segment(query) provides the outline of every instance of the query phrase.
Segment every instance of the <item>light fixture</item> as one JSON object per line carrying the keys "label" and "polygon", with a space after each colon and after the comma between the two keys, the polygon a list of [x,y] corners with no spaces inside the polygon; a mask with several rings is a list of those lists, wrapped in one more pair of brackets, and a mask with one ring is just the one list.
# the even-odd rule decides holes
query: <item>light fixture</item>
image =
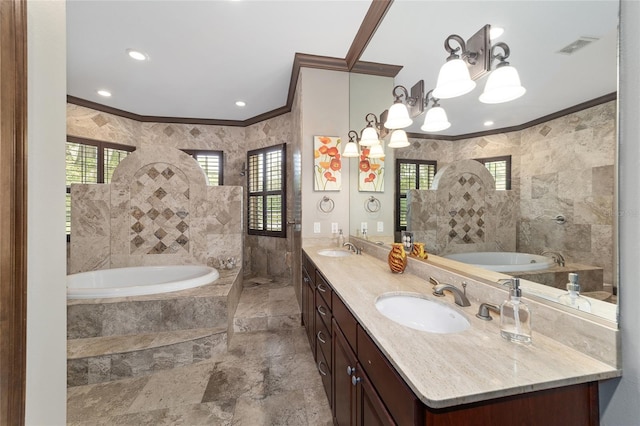
{"label": "light fixture", "polygon": [[433,101],[432,107],[427,111],[423,125],[421,126],[421,130],[428,132],[436,132],[448,129],[452,125],[448,120],[446,112],[438,103],[439,100],[432,95],[433,89],[427,93],[424,104],[428,106],[429,101]]}
{"label": "light fixture", "polygon": [[[380,139],[384,137],[387,133],[382,127],[376,115],[372,113],[368,113],[365,118],[367,125],[362,131],[361,136],[359,143],[362,146],[372,146],[380,144]],[[382,119],[386,116],[387,110],[381,114]]]}
{"label": "light fixture", "polygon": [[491,26],[490,31],[490,40],[494,40],[498,38],[504,33],[504,29],[500,27]]}
{"label": "light fixture", "polygon": [[[439,73],[436,87],[434,91],[434,97],[441,99],[447,99],[463,95],[473,90],[476,86],[475,81],[489,72],[490,60],[489,56],[490,50],[490,25],[485,25],[479,31],[466,41],[456,34],[450,35],[445,41],[444,45],[449,55],[446,62],[441,68]],[[455,48],[451,46],[451,42],[456,42],[459,46]]]}
{"label": "light fixture", "polygon": [[494,122],[490,120],[486,121],[483,124],[483,125],[488,127],[489,126],[495,125],[494,124]]}
{"label": "light fixture", "polygon": [[347,158],[357,157],[360,155],[356,141],[358,140],[358,135],[356,131],[350,130],[348,133],[349,140],[345,146],[343,152],[343,157],[349,157]]}
{"label": "light fixture", "polygon": [[[514,100],[525,94],[526,90],[521,84],[517,70],[506,61],[510,54],[510,50],[507,44],[501,42],[495,44],[491,49],[491,60],[496,59],[500,61],[488,77],[483,93],[479,97],[480,102],[491,104],[507,102]],[[503,49],[503,54],[493,53],[498,49]]]}
{"label": "light fixture", "polygon": [[384,122],[384,127],[388,129],[400,129],[410,126],[413,122],[412,118],[420,115],[423,111],[423,105],[421,101],[424,90],[424,83],[422,79],[411,88],[411,96],[404,86],[400,85],[394,87],[392,91],[394,98],[394,104],[389,108],[387,118]]}
{"label": "light fixture", "polygon": [[239,100],[235,102],[235,105],[239,107],[244,107],[246,106],[246,102]]}
{"label": "light fixture", "polygon": [[391,132],[390,140],[388,146],[390,148],[403,148],[409,146],[410,144],[408,140],[407,135],[405,131],[401,129],[396,129]]}
{"label": "light fixture", "polygon": [[98,95],[105,97],[110,97],[113,95],[107,90],[102,89],[97,91]]}
{"label": "light fixture", "polygon": [[130,57],[135,60],[140,61],[144,61],[149,59],[147,55],[145,53],[132,49],[127,49],[126,51],[129,56]]}

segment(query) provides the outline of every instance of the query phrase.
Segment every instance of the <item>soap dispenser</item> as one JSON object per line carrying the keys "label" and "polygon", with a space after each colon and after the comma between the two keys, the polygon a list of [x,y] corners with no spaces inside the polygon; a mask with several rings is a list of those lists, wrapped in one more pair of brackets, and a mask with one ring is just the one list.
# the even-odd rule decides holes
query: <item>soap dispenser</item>
{"label": "soap dispenser", "polygon": [[342,229],[339,229],[339,233],[337,241],[338,243],[337,242],[338,247],[343,247],[345,242],[344,233],[343,235]]}
{"label": "soap dispenser", "polygon": [[568,292],[558,297],[560,303],[578,310],[585,312],[591,312],[591,305],[589,301],[584,297],[580,295],[580,286],[578,282],[578,274],[574,273],[568,273],[569,281],[566,285]]}
{"label": "soap dispenser", "polygon": [[520,282],[519,278],[512,278],[510,281],[510,297],[501,304],[500,309],[500,328],[502,337],[510,341],[519,343],[530,344],[532,340],[531,335],[531,315],[528,307],[521,299],[521,295]]}

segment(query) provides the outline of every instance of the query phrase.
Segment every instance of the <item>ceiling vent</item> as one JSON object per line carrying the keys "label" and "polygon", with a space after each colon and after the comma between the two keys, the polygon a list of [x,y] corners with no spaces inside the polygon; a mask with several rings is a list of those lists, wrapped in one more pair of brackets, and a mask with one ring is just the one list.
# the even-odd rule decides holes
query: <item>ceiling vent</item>
{"label": "ceiling vent", "polygon": [[566,55],[570,55],[590,44],[598,40],[598,38],[586,37],[580,37],[579,39],[571,43],[557,52],[558,53]]}

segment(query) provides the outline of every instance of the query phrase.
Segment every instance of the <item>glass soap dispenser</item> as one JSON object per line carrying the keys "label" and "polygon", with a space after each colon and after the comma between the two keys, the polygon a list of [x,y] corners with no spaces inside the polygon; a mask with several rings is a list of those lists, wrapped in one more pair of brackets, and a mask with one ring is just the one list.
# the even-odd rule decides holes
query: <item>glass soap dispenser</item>
{"label": "glass soap dispenser", "polygon": [[510,297],[501,304],[500,309],[500,328],[501,336],[509,341],[526,344],[530,344],[532,340],[531,335],[531,315],[528,307],[521,299],[520,278],[512,278],[510,281]]}
{"label": "glass soap dispenser", "polygon": [[578,282],[578,274],[574,273],[568,273],[569,281],[566,285],[568,292],[558,297],[560,303],[578,310],[585,312],[591,312],[591,305],[589,301],[584,297],[580,295],[580,286]]}

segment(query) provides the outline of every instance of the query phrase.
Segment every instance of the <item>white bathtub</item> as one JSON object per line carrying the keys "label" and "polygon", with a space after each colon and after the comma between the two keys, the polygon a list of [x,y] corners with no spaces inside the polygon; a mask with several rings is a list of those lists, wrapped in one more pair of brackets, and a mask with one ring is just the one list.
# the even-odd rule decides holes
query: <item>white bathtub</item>
{"label": "white bathtub", "polygon": [[170,292],[192,288],[212,283],[220,277],[216,269],[201,265],[174,265],[170,266],[153,266],[118,268],[93,271],[67,275],[67,299],[107,298],[154,294]]}
{"label": "white bathtub", "polygon": [[443,257],[476,266],[493,271],[500,272],[519,272],[540,270],[550,268],[554,266],[554,262],[552,258],[539,255],[509,252],[472,252],[470,253],[464,253],[445,255]]}

